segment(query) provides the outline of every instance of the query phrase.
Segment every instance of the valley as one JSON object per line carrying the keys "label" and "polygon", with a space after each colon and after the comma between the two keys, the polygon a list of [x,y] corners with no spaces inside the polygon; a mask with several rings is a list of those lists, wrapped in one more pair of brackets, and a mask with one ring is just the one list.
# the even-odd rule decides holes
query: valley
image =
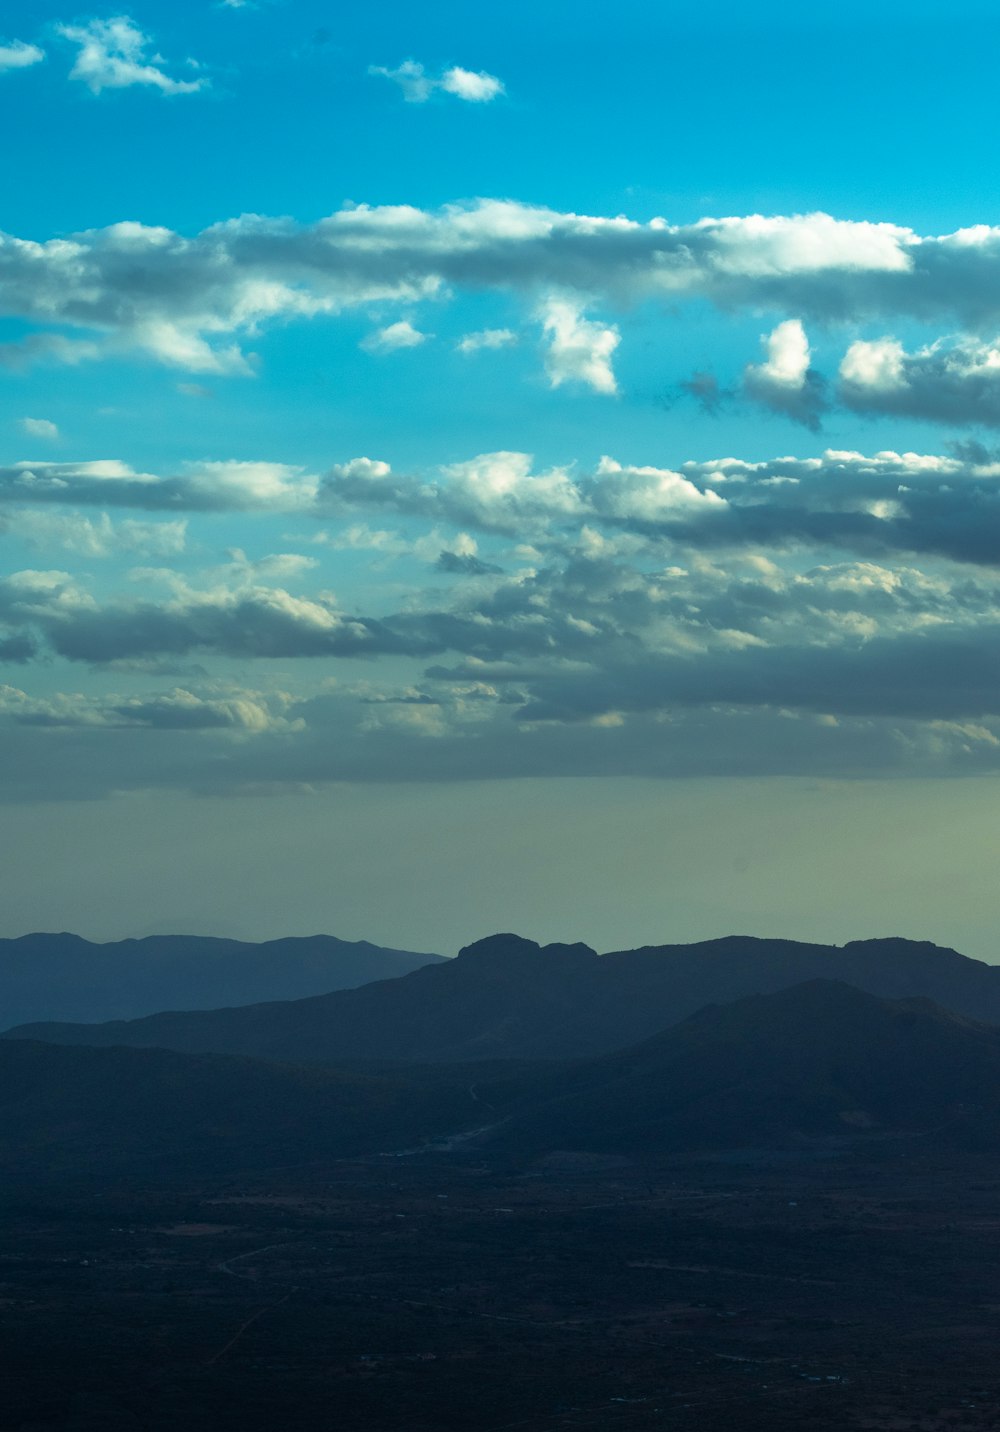
{"label": "valley", "polygon": [[995,1350],[1000,1324],[1000,1170],[992,1157],[943,1163],[916,1142],[892,1157],[746,1156],[636,1162],[556,1154],[521,1166],[450,1156],[346,1160],[205,1181],[75,1191],[71,1184],[21,1202],[7,1191],[0,1240],[0,1324],[7,1370],[1,1426],[14,1432],[117,1432],[121,1429],[309,1429],[330,1425],[394,1432],[553,1432],[557,1429],[767,1429],[798,1428],[973,1432],[996,1426]]}

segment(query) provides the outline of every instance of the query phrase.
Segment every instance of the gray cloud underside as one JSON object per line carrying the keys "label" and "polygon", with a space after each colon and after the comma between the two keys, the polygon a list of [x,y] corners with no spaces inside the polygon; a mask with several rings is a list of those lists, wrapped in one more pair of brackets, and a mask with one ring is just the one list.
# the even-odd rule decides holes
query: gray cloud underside
{"label": "gray cloud underside", "polygon": [[[842,365],[838,396],[842,403],[853,411],[879,416],[900,416],[954,425],[1000,426],[1000,345],[964,338],[938,342],[910,354],[891,341],[852,345]],[[876,361],[866,365],[866,356]]]}
{"label": "gray cloud underside", "polygon": [[308,712],[311,719],[300,734],[236,740],[221,734],[123,728],[111,730],[81,726],[58,730],[3,724],[4,740],[0,747],[0,801],[89,799],[127,790],[167,789],[226,795],[304,793],[330,782],[445,782],[465,780],[604,775],[670,779],[700,776],[803,775],[833,778],[981,774],[1000,771],[997,727],[844,719],[835,724],[750,710],[679,711],[668,720],[636,714],[621,727],[543,724],[527,729],[510,722],[492,722],[471,735],[460,731],[429,738],[400,728],[360,730],[346,709]]}
{"label": "gray cloud underside", "polygon": [[[533,475],[523,454],[490,454],[432,476],[375,475],[353,463],[329,473],[319,488],[318,509],[343,514],[377,510],[511,536],[538,536],[586,524],[609,532],[624,531],[683,545],[708,548],[835,547],[870,555],[898,552],[934,554],[965,562],[993,564],[1000,560],[1000,465],[986,453],[983,463],[949,457],[828,452],[818,459],[782,458],[753,464],[730,458],[704,463],[684,463],[678,469],[631,467],[605,462],[596,473],[576,475],[563,470]],[[502,484],[490,481],[490,475],[506,459],[507,477]]]}
{"label": "gray cloud underside", "polygon": [[[566,214],[512,202],[480,201],[431,212],[406,207],[346,208],[310,228],[254,215],[219,224],[189,239],[165,229],[126,223],[40,243],[0,235],[0,313],[51,328],[85,329],[111,343],[142,347],[160,360],[196,371],[242,371],[247,367],[236,340],[270,320],[330,313],[378,300],[415,300],[453,289],[520,291],[534,300],[540,292],[566,292],[615,303],[704,297],[724,308],[752,307],[824,320],[906,316],[981,331],[1000,323],[1000,229],[982,226],[939,237],[923,237],[902,226],[836,220],[826,215],[710,219],[682,226]],[[17,361],[16,349],[7,348],[5,361]],[[89,355],[67,351],[70,362]]]}

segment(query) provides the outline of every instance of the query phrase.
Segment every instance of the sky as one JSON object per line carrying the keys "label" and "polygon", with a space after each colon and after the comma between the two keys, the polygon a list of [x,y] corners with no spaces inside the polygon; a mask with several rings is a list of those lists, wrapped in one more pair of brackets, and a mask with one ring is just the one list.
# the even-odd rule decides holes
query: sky
{"label": "sky", "polygon": [[8,0],[0,25],[0,935],[66,927],[98,939],[185,930],[259,938],[316,931],[447,953],[498,928],[612,948],[741,932],[832,941],[902,933],[999,960],[994,862],[1000,813],[1000,193],[993,113],[1000,15],[981,0],[682,6],[641,2],[331,6],[311,0],[147,0],[120,10]]}

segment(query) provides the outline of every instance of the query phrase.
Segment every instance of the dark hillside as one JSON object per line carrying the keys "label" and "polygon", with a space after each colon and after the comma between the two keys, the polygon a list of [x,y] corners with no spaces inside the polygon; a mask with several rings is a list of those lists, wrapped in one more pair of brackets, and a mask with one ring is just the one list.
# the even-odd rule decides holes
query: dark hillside
{"label": "dark hillside", "polygon": [[907,1132],[925,1134],[937,1141],[1000,1139],[1000,1028],[956,1016],[925,1000],[884,1001],[838,982],[814,981],[777,993],[704,1009],[677,1026],[629,1050],[566,1070],[558,1094],[496,1132],[496,1142],[519,1150],[563,1148],[601,1152],[642,1153],[752,1145],[771,1147],[803,1138]]}

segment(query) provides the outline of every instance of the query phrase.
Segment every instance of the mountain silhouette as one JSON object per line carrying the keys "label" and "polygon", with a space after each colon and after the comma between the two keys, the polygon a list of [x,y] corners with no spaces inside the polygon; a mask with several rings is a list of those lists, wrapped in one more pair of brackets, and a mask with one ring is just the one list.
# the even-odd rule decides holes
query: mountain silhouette
{"label": "mountain silhouette", "polygon": [[689,945],[648,947],[599,956],[585,944],[539,944],[512,934],[499,934],[469,945],[453,960],[426,965],[402,977],[302,1000],[207,1011],[160,1014],[137,1020],[96,1025],[37,1023],[10,1030],[4,1038],[32,1038],[68,1044],[126,1045],[233,1054],[279,1060],[408,1060],[424,1062],[518,1059],[568,1059],[600,1054],[629,1046],[676,1023],[706,1005],[774,992],[813,979],[837,980],[886,998],[925,997],[959,1014],[1000,1023],[1000,969],[930,944],[897,939],[860,941],[839,947],[735,937]]}
{"label": "mountain silhouette", "polygon": [[41,1020],[103,1021],[135,1018],[166,1009],[204,1009],[306,997],[400,975],[442,958],[321,935],[253,943],[209,937],[159,936],[97,944],[70,933],[37,933],[0,941],[0,1028]]}

